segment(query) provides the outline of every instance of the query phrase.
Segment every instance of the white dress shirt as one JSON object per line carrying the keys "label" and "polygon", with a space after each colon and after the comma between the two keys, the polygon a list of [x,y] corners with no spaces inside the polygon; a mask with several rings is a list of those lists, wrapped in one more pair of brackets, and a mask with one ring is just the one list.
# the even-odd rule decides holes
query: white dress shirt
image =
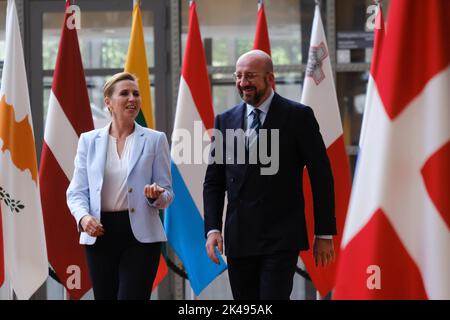
{"label": "white dress shirt", "polygon": [[128,200],[127,195],[128,191],[127,184],[127,180],[128,166],[134,138],[135,135],[133,131],[126,139],[122,153],[120,158],[117,149],[117,139],[109,134],[105,169],[103,183],[101,194],[101,211],[108,211],[106,212],[128,210]]}

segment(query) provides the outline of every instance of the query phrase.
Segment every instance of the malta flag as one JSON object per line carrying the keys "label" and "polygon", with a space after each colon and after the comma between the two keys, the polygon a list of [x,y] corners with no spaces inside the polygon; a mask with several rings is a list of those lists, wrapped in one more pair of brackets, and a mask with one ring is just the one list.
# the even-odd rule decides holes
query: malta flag
{"label": "malta flag", "polygon": [[[140,0],[136,0],[134,3],[132,22],[132,27],[127,57],[125,65],[125,71],[132,73],[138,78],[138,82],[142,105],[140,112],[136,120],[142,126],[150,128],[154,128],[154,122],[153,113],[148,66],[146,57],[146,53],[140,5]],[[168,273],[167,265],[163,256],[161,254],[158,270],[153,285],[153,289],[155,289]]]}
{"label": "malta flag", "polygon": [[[311,107],[314,112],[320,127],[330,161],[334,180],[337,235],[333,237],[335,250],[338,258],[338,253],[351,190],[351,175],[344,141],[343,132],[328,49],[320,13],[320,7],[316,5],[313,23],[308,61],[302,94],[301,103]],[[336,263],[324,268],[320,266],[316,267],[314,261],[312,249],[306,251],[302,251],[300,255],[316,288],[323,298],[334,286]],[[308,174],[305,168],[304,175],[305,209],[306,213],[309,240],[312,245],[314,234],[313,201]]]}
{"label": "malta flag", "polygon": [[48,263],[38,178],[37,162],[32,120],[19,24],[14,0],[9,0],[7,4],[5,57],[0,92],[0,197],[3,231],[4,258],[6,277],[10,281],[11,287],[19,299],[29,299],[32,295],[44,282],[48,275]]}
{"label": "malta flag", "polygon": [[[203,158],[204,144],[196,148],[196,144],[210,140],[206,130],[214,128],[214,113],[205,56],[202,44],[195,3],[193,0],[190,5],[188,35],[184,57],[178,97],[171,151],[172,163],[173,189],[176,196],[165,217],[165,226],[169,243],[183,263],[193,290],[196,295],[200,295],[201,291],[222,272],[227,268],[224,262],[220,257],[220,265],[216,265],[208,258],[205,247],[202,192],[207,163]],[[194,155],[187,159],[183,159],[187,153]],[[187,142],[182,140],[189,135],[191,139]],[[189,147],[192,152],[188,152]]]}
{"label": "malta flag", "polygon": [[389,27],[377,65],[382,69],[374,75],[374,92],[364,140],[360,154],[343,239],[334,297],[340,299],[450,299],[450,175],[450,44],[448,40],[450,4],[448,0],[411,1],[405,0],[392,0],[389,11]]}
{"label": "malta flag", "polygon": [[[271,55],[270,40],[269,41],[268,27],[264,8],[264,4],[262,0],[258,1],[258,11],[255,35],[253,49],[258,49],[263,51],[270,55]],[[273,88],[275,91],[275,84],[273,84]]]}
{"label": "malta flag", "polygon": [[91,287],[87,265],[83,246],[79,245],[79,234],[74,220],[66,204],[66,191],[72,178],[74,167],[74,160],[76,153],[79,135],[94,128],[79,46],[76,28],[69,22],[74,19],[71,13],[67,13],[71,1],[66,1],[66,11],[63,24],[48,108],[40,166],[41,193],[49,260],[61,283],[67,290],[71,298],[80,299]]}

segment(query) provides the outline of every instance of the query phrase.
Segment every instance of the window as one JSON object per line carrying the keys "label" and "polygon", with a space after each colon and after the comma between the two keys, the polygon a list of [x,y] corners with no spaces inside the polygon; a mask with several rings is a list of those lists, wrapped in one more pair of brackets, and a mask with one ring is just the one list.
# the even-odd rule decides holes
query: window
{"label": "window", "polygon": [[[102,87],[106,80],[115,73],[123,70],[125,63],[130,38],[132,18],[132,11],[105,11],[87,11],[82,8],[81,22],[81,29],[77,30],[82,58],[94,122],[96,128],[106,125],[110,119],[109,113],[104,106]],[[47,112],[52,80],[52,73],[55,67],[63,18],[63,12],[44,12],[43,17],[43,50],[42,54],[44,73],[44,89],[43,102],[44,110],[43,114],[45,120]],[[144,27],[144,33],[146,45],[147,62],[150,68],[155,67],[153,11],[142,10],[142,20]],[[154,98],[155,94],[152,85],[152,102],[155,107]]]}

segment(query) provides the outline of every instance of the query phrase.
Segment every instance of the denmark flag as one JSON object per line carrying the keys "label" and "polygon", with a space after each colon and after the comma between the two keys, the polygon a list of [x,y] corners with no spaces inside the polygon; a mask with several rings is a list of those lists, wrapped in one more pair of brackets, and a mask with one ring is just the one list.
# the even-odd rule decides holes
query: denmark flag
{"label": "denmark flag", "polygon": [[375,85],[363,143],[360,152],[343,238],[334,298],[341,299],[450,299],[450,201],[448,195],[450,188],[450,42],[448,42],[450,2],[446,0],[415,1],[393,0],[390,8],[388,29],[378,63],[382,71],[374,74]]}

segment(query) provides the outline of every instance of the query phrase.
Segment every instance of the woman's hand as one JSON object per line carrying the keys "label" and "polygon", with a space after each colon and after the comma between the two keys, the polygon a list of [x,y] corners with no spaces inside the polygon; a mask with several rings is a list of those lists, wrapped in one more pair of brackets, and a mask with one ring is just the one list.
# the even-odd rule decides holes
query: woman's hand
{"label": "woman's hand", "polygon": [[86,215],[80,220],[80,224],[84,232],[91,236],[97,237],[98,236],[102,236],[104,233],[103,225],[94,217],[90,215]]}
{"label": "woman's hand", "polygon": [[148,198],[155,200],[158,199],[161,194],[166,190],[155,183],[151,184],[153,185],[149,185],[147,184],[144,188],[144,195]]}

